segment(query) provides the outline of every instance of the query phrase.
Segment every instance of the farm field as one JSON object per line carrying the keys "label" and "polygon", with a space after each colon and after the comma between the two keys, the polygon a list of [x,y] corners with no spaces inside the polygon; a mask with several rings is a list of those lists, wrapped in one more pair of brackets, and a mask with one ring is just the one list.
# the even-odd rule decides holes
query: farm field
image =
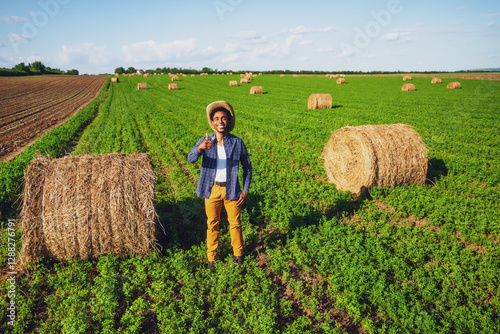
{"label": "farm field", "polygon": [[[239,75],[179,77],[178,90],[168,90],[169,76],[119,77],[119,83],[106,83],[95,100],[61,127],[51,130],[16,159],[0,165],[0,206],[3,210],[0,265],[7,269],[8,236],[16,239],[16,249],[20,250],[20,229],[13,233],[7,226],[7,219],[18,215],[19,178],[37,150],[58,158],[66,154],[149,153],[156,173],[156,209],[166,233],[159,240],[161,252],[144,256],[102,256],[96,260],[73,260],[63,264],[47,259],[28,266],[16,276],[16,326],[7,324],[9,281],[0,293],[0,329],[14,333],[334,333],[498,333],[500,329],[500,81],[460,79],[462,89],[446,89],[446,84],[457,79],[443,77],[443,84],[431,84],[430,78],[413,77],[416,91],[402,92],[402,77],[346,77],[347,84],[337,85],[334,78],[257,75],[251,83],[230,87],[229,80],[239,80]],[[210,274],[206,260],[204,202],[194,194],[201,163],[189,164],[185,157],[198,140],[210,131],[205,112],[206,105],[217,100],[228,100],[235,110],[236,125],[232,133],[244,140],[252,160],[253,176],[250,192],[242,212],[246,259],[241,269],[233,261],[227,224],[222,224],[216,273]],[[321,153],[332,132],[347,125],[409,123],[419,133],[428,149],[429,165],[426,184],[371,189],[358,197],[336,189],[327,179]],[[308,96],[314,93],[333,95],[333,109],[307,110]],[[264,94],[249,94],[252,85],[262,86]],[[148,89],[137,91],[137,84],[145,81]]]}
{"label": "farm field", "polygon": [[27,145],[50,128],[61,124],[97,96],[108,76],[71,76],[55,75],[51,76],[0,78],[0,159],[11,158],[13,153]]}

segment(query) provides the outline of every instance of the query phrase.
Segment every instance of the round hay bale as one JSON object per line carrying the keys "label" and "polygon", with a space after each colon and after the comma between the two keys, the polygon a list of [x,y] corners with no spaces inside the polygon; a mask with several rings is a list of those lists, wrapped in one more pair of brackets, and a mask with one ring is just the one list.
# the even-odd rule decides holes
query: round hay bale
{"label": "round hay bale", "polygon": [[145,73],[144,72],[143,77],[148,77],[149,75],[149,73]]}
{"label": "round hay bale", "polygon": [[237,81],[236,80],[232,80],[229,82],[229,86],[237,86]]}
{"label": "round hay bale", "polygon": [[154,205],[155,173],[148,155],[136,153],[131,155],[118,154],[70,156],[58,159],[37,156],[28,167],[24,176],[23,202],[21,214],[22,236],[21,258],[23,262],[36,262],[42,255],[58,260],[96,258],[100,255],[113,253],[123,255],[132,252],[139,255],[145,255],[155,248],[159,225]]}
{"label": "round hay bale", "polygon": [[244,78],[242,78],[241,80],[240,78],[240,83],[248,83],[248,79]]}
{"label": "round hay bale", "polygon": [[411,81],[412,79],[412,77],[408,75],[404,75],[406,76],[403,76],[403,81]]}
{"label": "round hay bale", "polygon": [[120,80],[116,77],[112,77],[111,80],[112,83],[118,83],[119,81]]}
{"label": "round hay bale", "polygon": [[354,194],[359,195],[364,189],[372,187],[391,187],[410,183],[425,184],[428,164],[427,149],[418,133],[408,124],[391,124],[389,125],[367,125],[354,127],[347,126],[333,132],[323,151],[326,172],[330,181],[336,185],[338,190],[348,190]]}
{"label": "round hay bale", "polygon": [[416,89],[414,84],[403,84],[402,87],[402,91],[415,91]]}
{"label": "round hay bale", "polygon": [[285,75],[284,74],[280,74],[280,77],[285,77]]}
{"label": "round hay bale", "polygon": [[263,94],[263,90],[261,86],[252,86],[250,90],[250,94]]}
{"label": "round hay bale", "polygon": [[146,83],[138,83],[137,88],[138,90],[143,89],[147,89],[147,87]]}
{"label": "round hay bale", "polygon": [[332,108],[332,96],[329,94],[311,94],[308,99],[308,109],[317,109]]}
{"label": "round hay bale", "polygon": [[432,79],[431,82],[433,84],[441,84],[442,82],[442,81],[440,78],[436,78],[436,77]]}
{"label": "round hay bale", "polygon": [[294,77],[294,78],[299,76],[297,74],[293,74],[292,77]]}
{"label": "round hay bale", "polygon": [[450,89],[461,89],[461,86],[459,82],[450,82],[449,84],[448,82],[447,88]]}
{"label": "round hay bale", "polygon": [[178,81],[179,80],[177,75],[172,75],[171,79],[173,80],[171,81]]}
{"label": "round hay bale", "polygon": [[171,90],[178,90],[178,88],[177,83],[172,83],[168,85],[168,89]]}
{"label": "round hay bale", "polygon": [[338,78],[336,82],[338,84],[345,84],[346,82],[345,78]]}
{"label": "round hay bale", "polygon": [[191,74],[191,77],[195,77],[195,74]]}

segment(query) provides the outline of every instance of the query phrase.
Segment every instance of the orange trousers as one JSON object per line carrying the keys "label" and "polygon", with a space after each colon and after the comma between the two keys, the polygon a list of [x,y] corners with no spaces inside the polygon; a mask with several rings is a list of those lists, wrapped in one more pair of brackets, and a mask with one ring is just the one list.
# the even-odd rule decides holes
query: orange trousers
{"label": "orange trousers", "polygon": [[216,185],[212,187],[210,198],[205,200],[205,206],[207,217],[207,253],[208,261],[215,261],[217,253],[219,234],[220,213],[223,204],[225,208],[228,216],[229,227],[231,239],[231,243],[233,250],[234,256],[243,256],[243,236],[241,227],[240,214],[241,207],[236,206],[237,200],[231,201],[226,199],[226,188]]}

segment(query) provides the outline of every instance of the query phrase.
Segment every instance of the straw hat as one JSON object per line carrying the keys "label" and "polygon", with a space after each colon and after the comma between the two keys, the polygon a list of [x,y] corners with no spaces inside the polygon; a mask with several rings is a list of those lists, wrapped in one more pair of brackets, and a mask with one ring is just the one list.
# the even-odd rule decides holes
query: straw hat
{"label": "straw hat", "polygon": [[235,116],[234,111],[232,107],[228,102],[224,101],[215,101],[208,105],[206,110],[207,114],[207,118],[210,126],[215,132],[215,126],[213,122],[210,118],[211,113],[215,111],[214,110],[218,109],[223,108],[229,112],[230,116],[227,127],[228,131],[229,132],[233,130],[235,123]]}

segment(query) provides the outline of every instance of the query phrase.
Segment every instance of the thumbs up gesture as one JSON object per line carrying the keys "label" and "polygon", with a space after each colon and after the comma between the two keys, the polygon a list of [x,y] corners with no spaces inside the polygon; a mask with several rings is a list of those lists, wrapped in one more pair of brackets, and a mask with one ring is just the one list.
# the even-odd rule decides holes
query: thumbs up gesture
{"label": "thumbs up gesture", "polygon": [[212,145],[212,142],[209,140],[208,135],[206,132],[206,136],[202,143],[198,146],[198,152],[200,152],[200,153],[204,150],[209,149],[207,150],[211,149]]}

